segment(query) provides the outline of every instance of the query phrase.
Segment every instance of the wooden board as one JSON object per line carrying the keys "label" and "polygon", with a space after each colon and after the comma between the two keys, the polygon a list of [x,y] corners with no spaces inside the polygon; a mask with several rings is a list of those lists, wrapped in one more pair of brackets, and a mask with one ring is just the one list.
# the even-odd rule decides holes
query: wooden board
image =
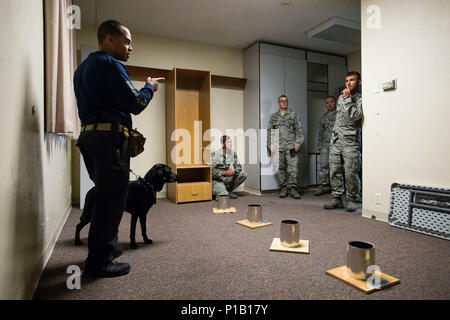
{"label": "wooden board", "polygon": [[[147,77],[151,76],[152,78],[159,77],[163,77],[168,78],[169,76],[170,70],[129,65],[126,65],[130,78],[134,80],[142,81],[146,81]],[[211,75],[211,87],[241,90],[244,90],[247,80],[248,79],[243,78],[239,78],[219,75]],[[162,80],[158,82],[163,83],[166,81]]]}
{"label": "wooden board", "polygon": [[[156,78],[159,77],[163,77],[168,78],[170,71],[170,70],[154,68],[142,67],[130,65],[126,65],[130,78],[132,78],[135,80],[146,81],[148,77]],[[160,82],[160,83],[165,81],[163,80],[158,82]]]}
{"label": "wooden board", "polygon": [[212,184],[208,182],[191,182],[187,183],[176,183],[177,187],[177,203],[184,202],[203,201],[212,199]]}
{"label": "wooden board", "polygon": [[227,209],[223,209],[213,208],[213,213],[216,214],[223,214],[232,213],[236,213],[237,211],[235,207],[231,207]]}
{"label": "wooden board", "polygon": [[271,251],[289,252],[292,253],[300,253],[309,254],[309,240],[300,240],[300,243],[298,247],[289,248],[282,245],[281,246],[280,238],[274,238],[271,245],[270,250]]}
{"label": "wooden board", "polygon": [[236,221],[237,224],[253,229],[267,226],[272,225],[272,223],[268,221],[263,220],[260,222],[250,222],[246,219],[244,220],[242,220]]}
{"label": "wooden board", "polygon": [[215,75],[211,75],[211,86],[217,88],[235,89],[240,90],[244,90],[246,85],[247,79],[243,78],[230,77],[226,76]]}
{"label": "wooden board", "polygon": [[342,281],[355,288],[367,294],[369,294],[380,290],[400,283],[400,280],[396,278],[380,272],[380,280],[381,286],[378,288],[373,285],[368,288],[366,280],[362,280],[356,279],[348,275],[346,269],[346,265],[340,267],[334,268],[326,271],[327,274],[337,279]]}
{"label": "wooden board", "polygon": [[[166,89],[166,160],[167,164],[171,167],[173,173],[177,173],[176,164],[173,160],[171,155],[172,151],[175,147],[177,141],[172,141],[171,136],[172,133],[175,129],[175,91],[176,75],[174,70],[168,73],[167,78],[165,85]],[[167,186],[167,195],[168,199],[177,204],[177,188],[176,183],[168,183]]]}

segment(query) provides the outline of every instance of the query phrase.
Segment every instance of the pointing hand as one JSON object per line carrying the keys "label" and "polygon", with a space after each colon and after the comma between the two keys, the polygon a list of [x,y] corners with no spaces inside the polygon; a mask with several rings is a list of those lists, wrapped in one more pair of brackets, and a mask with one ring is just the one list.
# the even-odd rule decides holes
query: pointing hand
{"label": "pointing hand", "polygon": [[155,93],[158,89],[158,87],[159,81],[164,80],[166,79],[164,77],[154,78],[148,77],[146,82],[149,84],[151,84],[154,88]]}

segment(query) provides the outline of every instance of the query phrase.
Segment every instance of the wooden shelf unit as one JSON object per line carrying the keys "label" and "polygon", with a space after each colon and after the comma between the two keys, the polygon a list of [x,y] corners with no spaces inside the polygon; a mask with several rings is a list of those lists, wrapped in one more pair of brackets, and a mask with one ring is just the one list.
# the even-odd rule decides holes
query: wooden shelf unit
{"label": "wooden shelf unit", "polygon": [[[212,185],[211,154],[208,149],[209,141],[203,141],[204,132],[211,128],[211,75],[209,71],[175,68],[167,75],[166,86],[166,153],[167,163],[178,176],[178,182],[167,185],[168,198],[175,203],[212,200]],[[172,141],[172,135],[177,128],[183,138],[176,136],[177,141]],[[191,139],[187,144],[184,140],[187,136],[182,134],[188,132]],[[195,124],[198,121],[202,122],[200,126]],[[189,146],[188,151],[184,148]]]}
{"label": "wooden shelf unit", "polygon": [[[151,76],[152,78],[159,77],[163,77],[167,78],[170,70],[154,68],[136,66],[130,65],[126,65],[129,75],[132,80],[146,81],[147,77]],[[211,87],[216,88],[222,88],[236,90],[244,90],[246,85],[247,79],[243,78],[232,77],[219,75],[211,75]],[[160,81],[160,82],[164,83],[164,80]]]}

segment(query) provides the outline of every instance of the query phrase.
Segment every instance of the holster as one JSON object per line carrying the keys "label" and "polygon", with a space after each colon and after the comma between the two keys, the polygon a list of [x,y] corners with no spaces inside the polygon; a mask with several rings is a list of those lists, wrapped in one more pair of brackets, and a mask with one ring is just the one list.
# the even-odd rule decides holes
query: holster
{"label": "holster", "polygon": [[144,146],[146,139],[141,133],[136,130],[138,129],[132,129],[129,136],[129,151],[130,157],[135,157],[144,151]]}

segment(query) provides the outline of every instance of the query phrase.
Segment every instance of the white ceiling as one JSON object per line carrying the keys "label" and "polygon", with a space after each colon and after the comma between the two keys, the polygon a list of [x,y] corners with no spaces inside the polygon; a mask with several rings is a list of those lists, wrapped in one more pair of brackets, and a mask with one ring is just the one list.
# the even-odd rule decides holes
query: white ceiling
{"label": "white ceiling", "polygon": [[280,5],[284,0],[74,0],[73,2],[81,7],[81,27],[96,27],[106,19],[115,19],[125,25],[134,33],[154,35],[243,49],[258,41],[264,41],[319,51],[340,54],[345,54],[358,50],[359,47],[327,40],[311,38],[306,35],[309,30],[330,18],[338,16],[360,22],[360,0],[292,0],[289,6]]}

